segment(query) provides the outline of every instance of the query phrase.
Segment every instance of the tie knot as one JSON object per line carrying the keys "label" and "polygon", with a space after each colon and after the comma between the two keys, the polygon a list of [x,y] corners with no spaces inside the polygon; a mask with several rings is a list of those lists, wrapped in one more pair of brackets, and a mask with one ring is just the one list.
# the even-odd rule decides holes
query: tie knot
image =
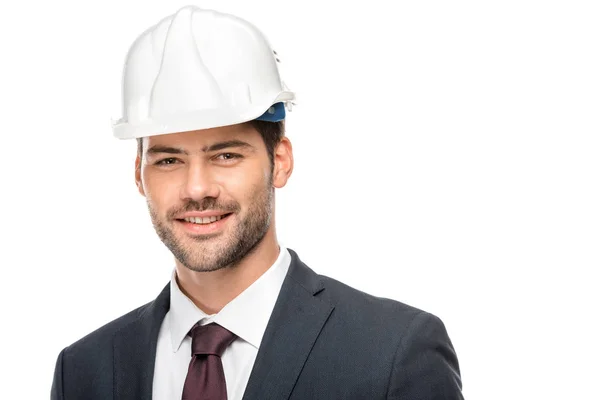
{"label": "tie knot", "polygon": [[189,334],[192,338],[192,356],[197,355],[215,355],[220,357],[228,346],[234,341],[237,336],[225,328],[215,323],[211,323],[206,325],[200,325],[198,322],[191,330]]}

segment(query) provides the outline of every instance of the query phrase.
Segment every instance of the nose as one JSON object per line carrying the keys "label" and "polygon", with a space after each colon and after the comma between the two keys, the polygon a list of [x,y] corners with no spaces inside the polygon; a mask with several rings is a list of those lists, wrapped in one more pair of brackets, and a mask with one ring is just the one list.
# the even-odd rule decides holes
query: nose
{"label": "nose", "polygon": [[181,189],[181,198],[184,200],[189,199],[199,201],[207,197],[217,198],[220,193],[220,188],[209,168],[205,165],[199,162],[190,162],[188,165],[185,181]]}

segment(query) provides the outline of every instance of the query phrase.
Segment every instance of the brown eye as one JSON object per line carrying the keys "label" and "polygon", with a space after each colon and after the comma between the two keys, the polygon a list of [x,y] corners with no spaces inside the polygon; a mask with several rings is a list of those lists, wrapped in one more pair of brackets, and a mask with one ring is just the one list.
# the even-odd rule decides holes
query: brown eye
{"label": "brown eye", "polygon": [[154,164],[156,165],[169,165],[173,164],[178,160],[174,158],[167,158],[165,159],[159,160],[159,161]]}
{"label": "brown eye", "polygon": [[241,158],[241,155],[233,153],[223,153],[221,154],[220,154],[216,157],[226,161],[233,160],[239,158]]}

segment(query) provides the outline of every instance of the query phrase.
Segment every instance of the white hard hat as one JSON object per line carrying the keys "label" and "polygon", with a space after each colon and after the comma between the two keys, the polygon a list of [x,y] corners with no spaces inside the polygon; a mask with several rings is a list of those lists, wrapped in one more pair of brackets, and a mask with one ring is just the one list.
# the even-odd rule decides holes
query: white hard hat
{"label": "white hard hat", "polygon": [[289,111],[296,94],[288,90],[281,78],[278,67],[279,60],[264,35],[252,24],[235,16],[192,6],[186,6],[147,30],[138,37],[128,52],[123,73],[122,92],[122,117],[113,124],[113,136],[122,139],[127,139],[231,125],[257,119],[276,121],[285,117],[285,104]]}

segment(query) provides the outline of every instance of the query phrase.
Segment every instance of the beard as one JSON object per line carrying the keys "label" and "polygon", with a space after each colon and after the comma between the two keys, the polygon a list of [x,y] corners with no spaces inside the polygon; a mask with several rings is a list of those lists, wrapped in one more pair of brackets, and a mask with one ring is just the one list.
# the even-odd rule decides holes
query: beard
{"label": "beard", "polygon": [[[272,176],[266,186],[256,185],[248,197],[250,206],[244,216],[240,212],[241,208],[238,202],[219,202],[216,198],[208,197],[198,201],[190,200],[182,207],[175,208],[168,211],[165,218],[160,218],[149,199],[147,204],[155,231],[161,240],[181,264],[192,271],[201,272],[208,272],[238,265],[241,260],[255,249],[265,236],[270,226],[272,218],[274,193],[271,184]],[[174,217],[180,213],[207,210],[218,210],[224,213],[233,213],[227,223],[227,228],[222,232],[210,235],[194,236],[187,235],[183,237],[176,235],[173,225],[180,222],[175,222]]]}

